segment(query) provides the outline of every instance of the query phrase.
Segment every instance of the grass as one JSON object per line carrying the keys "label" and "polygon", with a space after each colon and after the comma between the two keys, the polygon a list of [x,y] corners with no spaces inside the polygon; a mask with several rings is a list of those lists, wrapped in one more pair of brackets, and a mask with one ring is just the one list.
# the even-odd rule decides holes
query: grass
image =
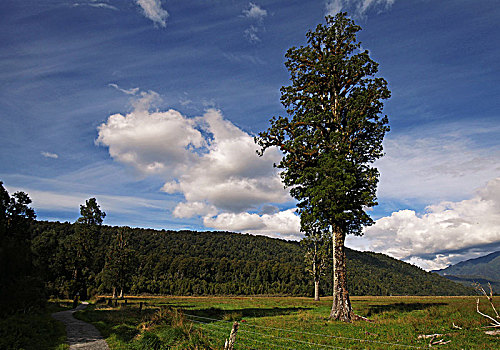
{"label": "grass", "polygon": [[48,303],[47,308],[27,313],[19,313],[0,319],[0,349],[11,350],[18,350],[22,349],[29,350],[34,349],[39,350],[60,350],[69,349],[69,345],[65,344],[66,338],[66,330],[64,325],[51,317],[51,313],[66,309],[65,305],[66,301],[53,301]]}
{"label": "grass", "polygon": [[[128,299],[128,304],[114,307],[98,304],[78,313],[77,317],[95,324],[105,337],[112,349],[222,349],[225,339],[229,337],[233,321],[240,321],[235,349],[309,349],[324,348],[367,349],[409,349],[413,347],[428,348],[430,339],[418,339],[421,334],[444,334],[434,340],[451,341],[444,345],[439,345],[439,349],[500,349],[500,336],[485,335],[483,327],[489,322],[476,312],[475,297],[352,297],[352,304],[356,313],[370,318],[372,322],[359,321],[349,324],[327,320],[331,306],[331,297],[315,303],[312,299],[289,297],[154,297],[144,298],[134,297]],[[491,307],[483,300],[481,309],[491,314]],[[147,303],[139,312],[139,302]]]}

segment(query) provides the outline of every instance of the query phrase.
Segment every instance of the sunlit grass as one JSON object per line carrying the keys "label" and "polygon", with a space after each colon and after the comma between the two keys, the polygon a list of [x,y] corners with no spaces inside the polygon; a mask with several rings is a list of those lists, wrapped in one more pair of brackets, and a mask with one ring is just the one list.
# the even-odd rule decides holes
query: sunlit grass
{"label": "sunlit grass", "polygon": [[[353,297],[352,302],[355,313],[369,318],[372,322],[360,321],[348,324],[328,320],[332,298],[323,298],[319,303],[307,298],[285,297],[151,297],[145,298],[131,297],[126,307],[122,301],[117,308],[100,304],[80,313],[79,317],[94,323],[107,339],[112,349],[139,349],[146,336],[159,349],[169,346],[173,349],[221,349],[230,332],[233,322],[238,321],[240,326],[235,349],[258,349],[287,348],[300,349],[323,348],[376,349],[428,348],[430,339],[418,339],[421,334],[444,334],[434,340],[451,341],[444,345],[439,345],[439,349],[500,349],[500,337],[486,335],[483,327],[489,322],[476,312],[475,297]],[[483,310],[488,311],[489,304],[482,303]],[[144,302],[143,310],[139,312],[139,302]]]}

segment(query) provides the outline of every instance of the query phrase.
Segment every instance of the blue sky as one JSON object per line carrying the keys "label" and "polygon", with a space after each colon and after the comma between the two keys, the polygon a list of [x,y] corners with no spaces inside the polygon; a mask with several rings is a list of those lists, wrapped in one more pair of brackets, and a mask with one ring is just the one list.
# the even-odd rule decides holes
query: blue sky
{"label": "blue sky", "polygon": [[383,252],[430,270],[500,249],[500,77],[499,60],[500,9],[496,1],[424,0],[236,1],[84,0],[10,1],[0,2],[0,140],[0,179],[11,193],[21,189],[29,194],[40,220],[74,221],[79,215],[79,204],[95,196],[107,214],[105,224],[173,229],[224,230],[255,233],[288,239],[300,239],[293,201],[282,187],[272,163],[279,160],[279,152],[269,151],[264,158],[257,158],[251,136],[267,128],[270,117],[285,114],[279,100],[279,87],[288,84],[288,74],[283,64],[287,48],[305,44],[305,33],[321,22],[326,14],[346,10],[363,29],[357,37],[380,65],[380,73],[388,82],[393,96],[384,106],[392,127],[384,142],[386,156],[377,163],[381,176],[378,193],[379,205],[370,214],[377,221],[362,238],[348,238],[348,247]]}

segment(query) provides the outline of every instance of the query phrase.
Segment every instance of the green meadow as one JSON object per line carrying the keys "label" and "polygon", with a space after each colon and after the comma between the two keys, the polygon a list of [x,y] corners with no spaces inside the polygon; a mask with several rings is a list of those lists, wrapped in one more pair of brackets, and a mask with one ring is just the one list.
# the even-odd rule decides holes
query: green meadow
{"label": "green meadow", "polygon": [[[137,297],[127,298],[127,303],[121,300],[111,306],[103,300],[76,314],[77,318],[93,323],[102,333],[112,349],[223,349],[225,339],[229,337],[234,320],[239,324],[235,349],[408,349],[436,347],[440,349],[500,349],[500,339],[499,335],[486,335],[488,320],[476,312],[476,297],[422,297],[352,297],[352,303],[356,314],[366,317],[370,321],[356,321],[350,324],[327,320],[331,306],[331,298],[324,298],[318,303],[309,298],[291,297]],[[492,310],[486,299],[481,299],[480,310],[493,316]],[[437,336],[424,338],[418,336],[438,334]]]}

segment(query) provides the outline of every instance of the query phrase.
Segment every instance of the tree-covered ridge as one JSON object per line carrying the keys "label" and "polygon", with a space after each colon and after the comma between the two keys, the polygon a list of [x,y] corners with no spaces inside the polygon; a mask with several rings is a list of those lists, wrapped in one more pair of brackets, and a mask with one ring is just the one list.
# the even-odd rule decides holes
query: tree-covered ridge
{"label": "tree-covered ridge", "polygon": [[454,265],[449,266],[445,269],[433,271],[449,279],[466,285],[470,285],[473,283],[479,283],[483,285],[491,284],[495,293],[500,293],[500,251],[498,251],[481,257],[460,262]]}
{"label": "tree-covered ridge", "polygon": [[[88,292],[110,293],[111,289],[103,272],[110,255],[108,250],[115,244],[117,232],[125,230],[128,238],[127,249],[131,249],[135,262],[131,269],[130,281],[124,285],[126,293],[138,294],[143,293],[181,295],[253,295],[258,294],[312,296],[314,289],[313,282],[304,265],[304,249],[298,242],[227,232],[174,231],[102,226],[93,255],[92,271],[87,274],[92,277]],[[472,290],[432,273],[427,273],[419,268],[381,254],[359,252],[347,249],[347,269],[349,276],[349,288],[353,295],[457,295],[470,294]],[[34,262],[50,294],[71,296],[72,271],[68,263],[72,255],[67,249],[75,232],[75,224],[37,221],[33,225],[33,240]],[[321,287],[321,295],[331,295],[332,287],[330,278],[324,278]],[[330,266],[325,275],[332,275]]]}
{"label": "tree-covered ridge", "polygon": [[454,265],[449,266],[443,270],[434,271],[442,275],[469,276],[479,276],[485,279],[500,281],[500,251],[498,251],[481,257],[460,262]]}

